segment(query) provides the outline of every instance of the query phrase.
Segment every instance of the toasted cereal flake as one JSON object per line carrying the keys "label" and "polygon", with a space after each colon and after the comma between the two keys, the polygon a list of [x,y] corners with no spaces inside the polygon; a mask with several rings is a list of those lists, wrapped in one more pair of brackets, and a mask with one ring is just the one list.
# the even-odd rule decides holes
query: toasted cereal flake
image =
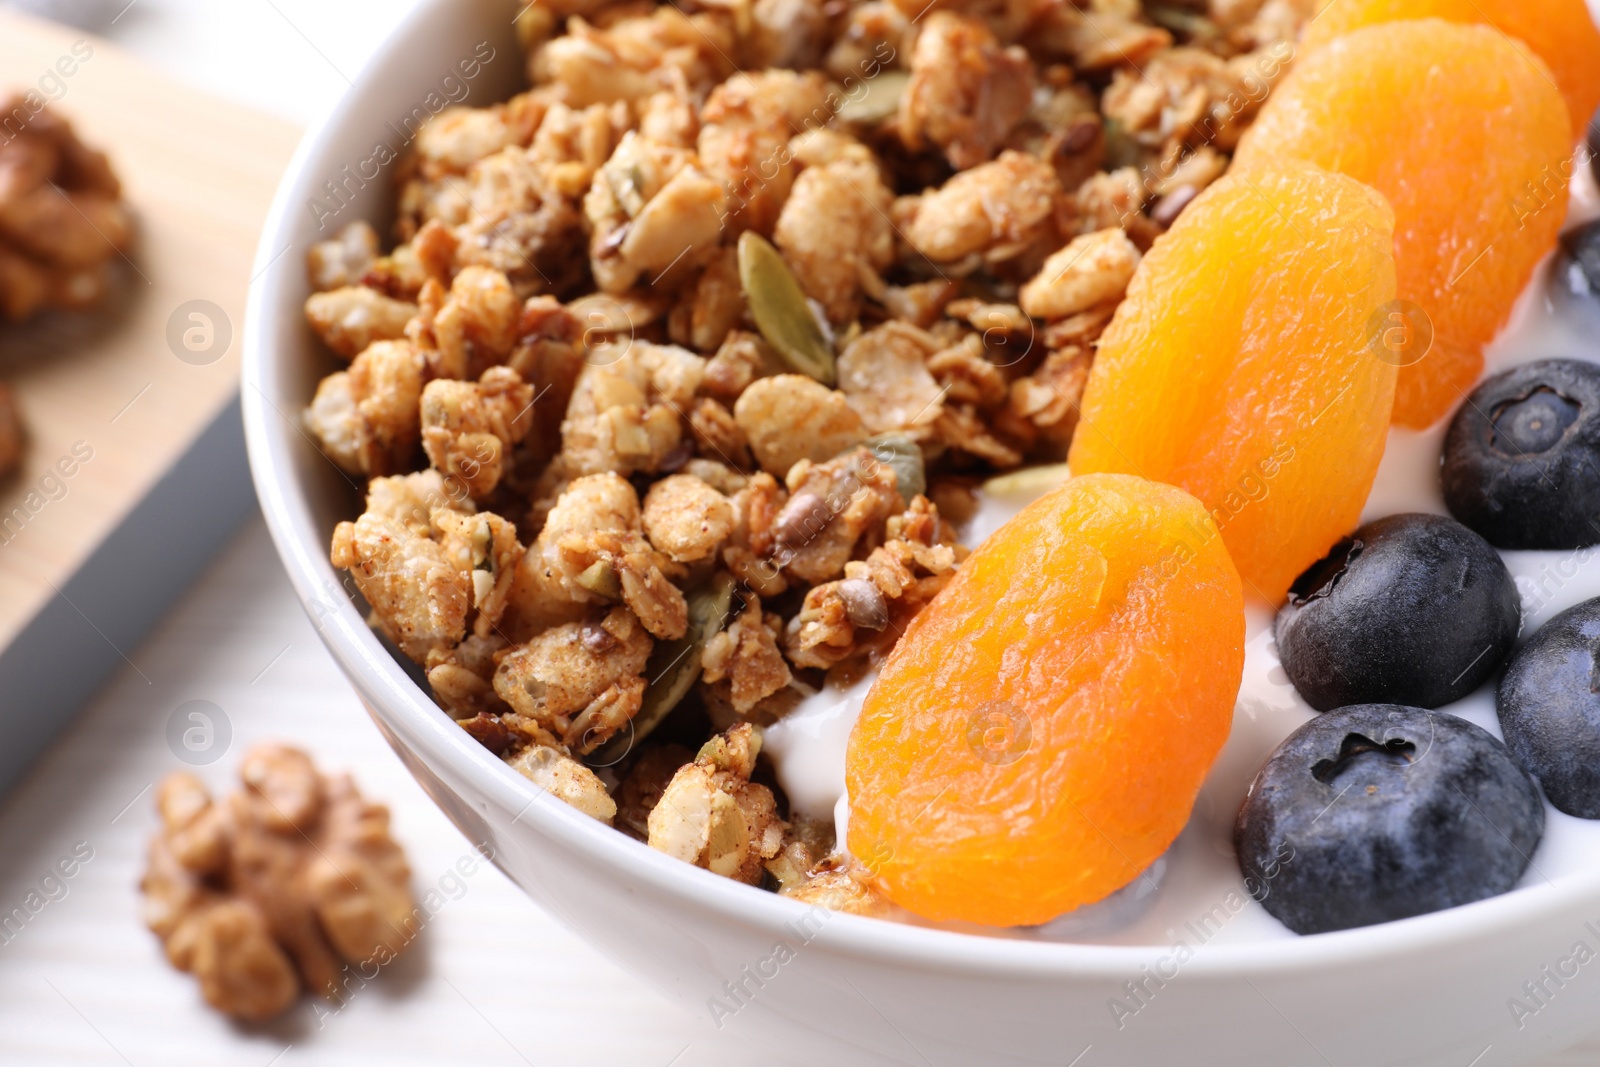
{"label": "toasted cereal flake", "polygon": [[1055,172],[1048,164],[1017,152],[1004,151],[997,160],[957,173],[942,188],[919,199],[905,234],[908,240],[919,251],[936,262],[952,262],[1001,242],[1019,242],[1037,234],[1037,229],[1053,217],[1061,190]]}
{"label": "toasted cereal flake", "polygon": [[819,461],[828,459],[866,439],[869,434],[859,414],[852,407],[843,393],[829,389],[805,375],[786,374],[760,379],[744,391],[733,412],[763,470],[783,478],[800,459]]}
{"label": "toasted cereal flake", "polygon": [[731,532],[734,516],[732,505],[724,495],[701,479],[687,474],[671,475],[653,485],[644,500],[642,514],[643,529],[653,545],[674,561],[687,563],[707,558],[715,553]]}
{"label": "toasted cereal flake", "polygon": [[308,275],[314,291],[325,292],[360,283],[369,268],[379,255],[379,242],[377,232],[366,221],[357,221],[346,226],[334,239],[315,243],[307,256]]}
{"label": "toasted cereal flake", "polygon": [[645,682],[641,675],[654,642],[626,607],[616,606],[608,612],[601,631],[613,639],[605,643],[585,639],[584,623],[570,623],[548,629],[528,641],[497,653],[493,685],[498,696],[518,714],[533,720],[573,751],[584,754],[595,749],[629,721],[638,712]]}
{"label": "toasted cereal flake", "polygon": [[1138,250],[1121,228],[1110,228],[1076,238],[1049,258],[1037,275],[1021,288],[1020,305],[1029,316],[1047,319],[1064,318],[1121,298],[1141,258]]}
{"label": "toasted cereal flake", "polygon": [[347,287],[313,294],[306,302],[305,311],[308,322],[327,346],[340,355],[352,359],[375,341],[405,338],[407,324],[417,312],[417,305],[392,299],[372,289],[360,286]]}
{"label": "toasted cereal flake", "polygon": [[419,404],[423,387],[424,365],[423,355],[407,341],[377,341],[355,358],[349,369],[324,378],[305,416],[307,427],[333,461],[349,473],[379,476],[408,469],[420,440]]}
{"label": "toasted cereal flake", "polygon": [[988,161],[1030,109],[1034,87],[1034,68],[1025,50],[1019,46],[1003,47],[983,20],[945,10],[934,10],[924,20],[911,56],[912,78],[899,104],[899,133],[909,149],[918,150],[925,140],[941,148],[952,166],[962,170]]}
{"label": "toasted cereal flake", "polygon": [[820,303],[833,324],[852,322],[859,310],[862,272],[881,272],[892,262],[894,251],[893,230],[889,214],[892,197],[869,153],[864,161],[856,155],[843,155],[835,161],[809,167],[800,173],[777,221],[774,239],[807,296]]}
{"label": "toasted cereal flake", "polygon": [[549,746],[536,745],[525,749],[507,761],[513,769],[558,799],[596,820],[609,825],[616,814],[616,806],[598,777],[589,768]]}
{"label": "toasted cereal flake", "polygon": [[928,369],[927,360],[941,348],[935,336],[896,320],[862,334],[845,349],[838,362],[839,387],[871,433],[918,429],[930,425],[938,419],[943,392]]}
{"label": "toasted cereal flake", "polygon": [[533,391],[513,369],[497,366],[486,371],[477,383],[441,379],[430,382],[423,390],[421,401],[422,444],[434,468],[465,485],[470,496],[478,500],[488,495],[499,483],[512,449],[526,437],[532,427]]}

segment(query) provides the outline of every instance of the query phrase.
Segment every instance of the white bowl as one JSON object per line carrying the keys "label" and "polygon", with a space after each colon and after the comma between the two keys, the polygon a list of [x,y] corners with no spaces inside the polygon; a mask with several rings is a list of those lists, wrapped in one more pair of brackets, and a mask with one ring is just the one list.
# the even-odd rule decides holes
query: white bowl
{"label": "white bowl", "polygon": [[[1200,941],[1175,929],[1196,951],[1180,963],[1170,942],[1143,946],[1078,945],[968,935],[817,911],[671,860],[542,794],[455,726],[368,627],[326,556],[332,526],[356,512],[360,494],[299,429],[299,413],[332,363],[303,322],[304,254],[312,242],[359,216],[388,231],[392,166],[362,188],[346,179],[384,143],[396,147],[402,117],[446,95],[445,76],[470,85],[469,103],[481,105],[510,95],[522,79],[511,0],[426,0],[384,46],[347,96],[299,147],[266,225],[246,322],[243,407],[253,473],[265,515],[291,580],[326,643],[403,762],[467,837],[494,849],[495,862],[535,900],[614,959],[705,1014],[706,1024],[769,1032],[787,1050],[842,1053],[844,1062],[1129,1065],[1433,1064],[1460,1067],[1524,1063],[1570,1044],[1600,1020],[1600,978],[1559,974],[1578,941],[1600,949],[1600,869],[1465,907],[1378,927],[1311,937]],[[328,182],[343,184],[348,202],[321,232],[313,199],[330,206]],[[496,54],[469,83],[457,67],[482,41]],[[1523,983],[1543,983],[1546,992],[1532,1000]],[[1512,997],[1538,1011],[1514,1014]]]}

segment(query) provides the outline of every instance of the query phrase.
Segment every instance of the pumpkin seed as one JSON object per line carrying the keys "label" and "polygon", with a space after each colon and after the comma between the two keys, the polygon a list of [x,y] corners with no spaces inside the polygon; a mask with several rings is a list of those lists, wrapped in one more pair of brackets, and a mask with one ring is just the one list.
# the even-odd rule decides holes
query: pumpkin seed
{"label": "pumpkin seed", "polygon": [[895,70],[881,72],[875,77],[863,82],[864,91],[854,99],[847,99],[838,111],[839,118],[847,122],[869,124],[877,124],[898,113],[901,99],[910,81],[910,72]]}
{"label": "pumpkin seed", "polygon": [[916,440],[909,435],[901,432],[889,432],[870,438],[865,444],[878,461],[887,464],[895,471],[899,493],[909,503],[915,496],[926,493],[927,485],[922,451]]}
{"label": "pumpkin seed", "polygon": [[644,180],[636,165],[608,165],[602,169],[602,173],[614,197],[630,219],[637,217],[644,208],[646,201],[643,194]]}
{"label": "pumpkin seed", "polygon": [[578,575],[576,581],[583,588],[594,594],[610,599],[619,599],[622,594],[622,584],[616,568],[612,562],[603,559],[593,564]]}
{"label": "pumpkin seed", "polygon": [[752,231],[747,231],[740,236],[737,253],[741,285],[760,332],[791,368],[831,387],[836,381],[834,353],[797,280],[777,249],[764,238]]}
{"label": "pumpkin seed", "polygon": [[1183,37],[1200,42],[1211,41],[1220,36],[1220,31],[1214,22],[1196,13],[1172,6],[1161,4],[1147,4],[1144,13],[1157,25]]}
{"label": "pumpkin seed", "polygon": [[1140,162],[1141,154],[1139,146],[1120,122],[1111,118],[1104,118],[1105,138],[1105,169],[1110,172],[1129,166],[1136,166]]}
{"label": "pumpkin seed", "polygon": [[687,595],[689,621],[685,636],[673,641],[657,642],[646,666],[647,685],[640,710],[630,724],[631,728],[618,734],[586,758],[591,766],[610,766],[620,760],[663,721],[688,693],[700,676],[705,645],[713,637],[722,631],[730,620],[735,590],[735,579],[728,572],[720,572],[707,583]]}

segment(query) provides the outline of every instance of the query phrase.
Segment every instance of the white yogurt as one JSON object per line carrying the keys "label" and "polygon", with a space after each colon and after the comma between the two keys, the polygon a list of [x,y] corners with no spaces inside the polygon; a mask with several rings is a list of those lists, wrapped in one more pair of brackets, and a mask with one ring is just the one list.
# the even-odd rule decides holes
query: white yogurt
{"label": "white yogurt", "polygon": [[876,671],[870,673],[848,688],[827,687],[806,698],[782,720],[764,730],[763,751],[771,755],[776,765],[778,778],[793,808],[814,819],[832,818],[845,792],[846,744]]}
{"label": "white yogurt", "polygon": [[[949,928],[1006,937],[1126,944],[1188,944],[1276,939],[1293,936],[1245,894],[1231,845],[1233,821],[1250,780],[1273,748],[1316,713],[1298,697],[1278,660],[1272,634],[1273,612],[1260,604],[1247,608],[1245,667],[1230,737],[1203,787],[1190,822],[1170,851],[1139,879],[1110,898],[1041,927],[1001,931],[955,924]],[[777,763],[779,780],[797,809],[819,818],[834,817],[843,848],[848,811],[843,771],[848,737],[875,675],[869,674],[846,690],[827,689],[805,700],[797,710],[767,731],[765,748]],[[1439,485],[1439,457],[1448,419],[1425,431],[1392,430],[1362,521],[1408,510],[1446,514]],[[1523,640],[1556,613],[1600,594],[1600,546],[1580,550],[1508,552],[1502,554],[1523,595]],[[1537,359],[1560,357],[1600,361],[1600,343],[1553,314],[1544,299],[1545,265],[1524,293],[1506,328],[1486,352],[1486,375]],[[1539,885],[1600,864],[1600,822],[1575,819],[1547,806],[1546,834],[1521,885]],[[1002,479],[998,493],[981,493],[980,509],[964,533],[967,544],[978,545],[1019,511],[1066,477],[1062,468],[1054,476]],[[1492,683],[1447,709],[1500,736]],[[1570,223],[1600,216],[1600,196],[1587,166],[1573,179]]]}

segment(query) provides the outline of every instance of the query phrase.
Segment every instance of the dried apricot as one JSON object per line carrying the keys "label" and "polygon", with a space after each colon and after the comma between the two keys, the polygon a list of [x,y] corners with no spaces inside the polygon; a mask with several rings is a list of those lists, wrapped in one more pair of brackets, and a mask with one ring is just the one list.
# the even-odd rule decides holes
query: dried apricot
{"label": "dried apricot", "polygon": [[1418,306],[1432,322],[1433,345],[1420,360],[1401,368],[1393,421],[1412,428],[1427,427],[1455,407],[1482,372],[1484,347],[1501,328],[1541,258],[1552,248],[1565,216],[1572,151],[1571,125],[1565,103],[1542,62],[1494,28],[1429,19],[1369,26],[1338,37],[1303,59],[1274,92],[1241,144],[1234,166],[1248,169],[1287,158],[1307,160],[1370,184],[1389,199],[1396,216],[1395,256],[1400,297]]}
{"label": "dried apricot", "polygon": [[1194,201],[1145,257],[1101,343],[1086,389],[1069,464],[1074,473],[1116,472],[1136,474],[1184,488],[1208,507],[1249,590],[1271,604],[1280,601],[1293,579],[1357,523],[1384,449],[1397,370],[1369,347],[1367,323],[1395,294],[1392,215],[1380,196],[1354,180],[1303,164],[1291,163],[1221,179]]}
{"label": "dried apricot", "polygon": [[1186,823],[1201,783],[1228,735],[1243,667],[1244,604],[1238,575],[1203,505],[1179,489],[1125,475],[1079,476],[1028,506],[975,552],[899,641],[866,699],[848,746],[849,846],[890,900],[922,916],[1004,926],[1041,923],[1104,897],[1134,879],[1167,849]]}
{"label": "dried apricot", "polygon": [[1600,36],[1585,0],[1327,0],[1321,14],[1309,24],[1301,45],[1305,53],[1353,30],[1377,23],[1434,18],[1457,23],[1489,25],[1523,43],[1549,67],[1568,105],[1574,139],[1581,137],[1588,118],[1600,105]]}

